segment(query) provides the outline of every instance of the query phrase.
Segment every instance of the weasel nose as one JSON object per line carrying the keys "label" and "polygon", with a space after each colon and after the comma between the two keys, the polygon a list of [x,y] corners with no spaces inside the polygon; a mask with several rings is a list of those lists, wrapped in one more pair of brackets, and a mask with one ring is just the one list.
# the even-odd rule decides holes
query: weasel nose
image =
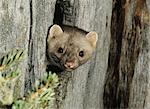
{"label": "weasel nose", "polygon": [[72,62],[66,62],[64,66],[67,68],[73,68],[74,67],[74,63]]}

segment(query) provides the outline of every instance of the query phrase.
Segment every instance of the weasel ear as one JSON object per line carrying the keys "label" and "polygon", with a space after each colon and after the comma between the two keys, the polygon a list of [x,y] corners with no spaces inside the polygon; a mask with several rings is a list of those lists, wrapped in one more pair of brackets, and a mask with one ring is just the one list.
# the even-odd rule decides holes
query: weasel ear
{"label": "weasel ear", "polygon": [[93,31],[89,32],[86,36],[87,40],[89,41],[92,46],[93,47],[94,47],[95,49],[98,38],[98,34],[96,32]]}
{"label": "weasel ear", "polygon": [[56,37],[62,33],[63,33],[63,32],[60,26],[55,24],[50,28],[48,36],[48,39]]}

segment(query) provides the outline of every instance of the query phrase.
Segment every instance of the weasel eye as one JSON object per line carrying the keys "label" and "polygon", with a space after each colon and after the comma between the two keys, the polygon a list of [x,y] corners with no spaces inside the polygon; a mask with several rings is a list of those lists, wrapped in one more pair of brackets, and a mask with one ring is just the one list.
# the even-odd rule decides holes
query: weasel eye
{"label": "weasel eye", "polygon": [[59,47],[57,51],[59,53],[63,53],[63,48]]}
{"label": "weasel eye", "polygon": [[82,51],[80,51],[79,54],[80,57],[83,57],[84,56],[84,52]]}

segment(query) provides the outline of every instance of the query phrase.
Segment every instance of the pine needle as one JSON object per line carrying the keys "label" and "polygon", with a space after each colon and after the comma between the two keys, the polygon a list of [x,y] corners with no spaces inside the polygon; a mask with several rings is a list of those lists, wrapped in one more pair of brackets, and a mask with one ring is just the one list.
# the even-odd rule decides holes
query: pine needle
{"label": "pine needle", "polygon": [[15,50],[9,53],[5,56],[3,56],[0,60],[0,71],[2,71],[9,67],[9,66],[17,63],[22,59],[25,54],[25,50]]}

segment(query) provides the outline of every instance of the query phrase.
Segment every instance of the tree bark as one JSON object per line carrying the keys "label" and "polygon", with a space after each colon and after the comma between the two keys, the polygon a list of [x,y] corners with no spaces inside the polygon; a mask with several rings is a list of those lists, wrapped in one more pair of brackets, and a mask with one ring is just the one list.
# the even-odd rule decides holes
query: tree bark
{"label": "tree bark", "polygon": [[58,74],[60,84],[58,88],[56,88],[56,101],[55,108],[60,109],[98,109],[125,108],[134,109],[132,108],[146,109],[150,108],[150,42],[150,0],[56,0],[13,0],[15,1],[7,0],[0,0],[0,58],[13,49],[26,49],[28,54],[23,62],[19,66],[23,74],[18,85],[17,96],[22,96],[33,88],[35,80],[41,78],[46,71],[46,40],[49,27],[54,23],[71,25],[72,26],[76,26],[86,31],[90,31],[95,30],[98,34],[98,40],[97,47],[92,59],[72,72],[62,72]]}
{"label": "tree bark", "polygon": [[149,53],[150,48],[149,43],[149,11],[147,7],[146,0],[140,1],[142,0],[135,0],[137,1],[131,0],[132,1],[124,0],[120,0],[122,1],[115,0],[113,6],[112,16],[111,35],[111,42],[109,56],[109,60],[104,91],[104,107],[107,108],[140,108],[140,109],[149,107],[150,106],[146,105],[149,100],[146,100],[149,88],[148,87],[149,81],[148,76],[149,78],[149,68],[150,64]]}
{"label": "tree bark", "polygon": [[[30,29],[30,10],[29,1],[23,0],[18,0],[17,2],[8,0],[0,0],[0,57],[1,57],[11,51],[15,49],[28,49]],[[20,78],[20,82],[18,83],[19,87],[16,93],[17,93],[19,97],[19,95],[23,96],[24,94],[24,78],[26,71],[27,73],[28,65],[28,57],[26,56],[24,61],[20,64],[20,68],[22,71],[23,76]]]}
{"label": "tree bark", "polygon": [[21,82],[17,89],[18,89],[18,95],[20,91],[22,96],[27,93],[27,92],[33,88],[35,80],[41,78],[44,72],[45,74],[46,70],[46,40],[48,28],[53,24],[53,17],[55,6],[55,0],[51,0],[47,1],[43,0],[19,0],[15,1],[5,0],[1,0],[0,3],[0,53],[1,57],[14,49],[21,49],[21,48],[26,50],[28,55],[26,55],[25,60],[20,64],[20,68],[23,74],[20,81]]}
{"label": "tree bark", "polygon": [[46,43],[47,33],[49,28],[53,23],[53,18],[55,7],[55,0],[30,0],[30,21],[31,19],[30,26],[29,44],[28,53],[28,58],[29,70],[26,74],[26,83],[25,81],[26,87],[26,92],[30,89],[32,89],[34,85],[34,83],[36,79],[40,79],[46,71]]}

